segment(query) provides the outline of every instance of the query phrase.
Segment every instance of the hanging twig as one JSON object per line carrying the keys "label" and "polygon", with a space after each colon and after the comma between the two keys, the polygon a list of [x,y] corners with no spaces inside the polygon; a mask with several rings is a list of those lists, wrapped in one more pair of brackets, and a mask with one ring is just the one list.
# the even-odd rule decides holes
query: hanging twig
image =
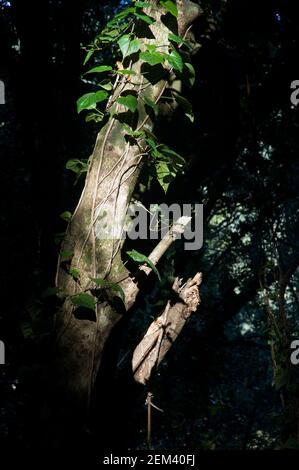
{"label": "hanging twig", "polygon": [[151,413],[153,407],[154,408],[161,412],[165,412],[164,411],[153,403],[153,393],[149,391],[148,391],[146,400],[147,410],[147,444],[149,449],[151,449],[151,444],[152,424],[152,417]]}

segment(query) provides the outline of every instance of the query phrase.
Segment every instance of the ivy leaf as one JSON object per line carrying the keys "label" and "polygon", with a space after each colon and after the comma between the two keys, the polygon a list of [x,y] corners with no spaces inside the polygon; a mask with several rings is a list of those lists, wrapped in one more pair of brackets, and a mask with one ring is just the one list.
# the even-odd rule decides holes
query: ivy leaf
{"label": "ivy leaf", "polygon": [[41,299],[45,299],[49,297],[54,296],[60,292],[60,289],[56,287],[48,287],[41,293],[40,297]]}
{"label": "ivy leaf", "polygon": [[189,47],[189,45],[187,41],[183,38],[180,36],[176,35],[172,33],[170,34],[169,34],[168,38],[170,41],[175,43],[179,45],[184,44]]}
{"label": "ivy leaf", "polygon": [[113,20],[108,23],[107,22],[107,27],[110,24],[115,22],[115,20],[119,20],[124,18],[133,13],[135,13],[135,8],[133,7],[128,7],[116,15],[114,16]]}
{"label": "ivy leaf", "polygon": [[157,50],[157,46],[153,44],[148,44],[146,45],[146,49],[148,52],[152,52],[151,53],[156,51]]}
{"label": "ivy leaf", "polygon": [[64,221],[68,221],[70,220],[72,216],[71,212],[67,211],[63,212],[61,215],[60,213],[60,218],[64,220]]}
{"label": "ivy leaf", "polygon": [[71,302],[76,306],[85,308],[95,311],[96,302],[95,298],[91,295],[87,293],[80,293],[82,294],[78,294],[71,297]]}
{"label": "ivy leaf", "polygon": [[61,251],[60,253],[60,257],[61,261],[65,261],[69,260],[73,257],[74,253],[69,251]]}
{"label": "ivy leaf", "polygon": [[167,59],[169,63],[175,70],[179,70],[181,73],[183,70],[183,62],[182,58],[179,53],[175,50],[172,50],[171,55],[170,53],[167,57]]}
{"label": "ivy leaf", "polygon": [[173,150],[164,144],[162,144],[158,147],[160,148],[160,153],[163,155],[171,158],[171,163],[174,165],[181,165],[185,164],[185,161],[183,157]]}
{"label": "ivy leaf", "polygon": [[118,44],[124,58],[130,55],[139,51],[140,47],[140,42],[137,38],[132,40],[130,35],[124,35],[118,40]]}
{"label": "ivy leaf", "polygon": [[157,149],[157,144],[155,140],[153,138],[149,137],[146,140],[146,142],[150,147],[153,152],[155,152]]}
{"label": "ivy leaf", "polygon": [[107,99],[108,95],[108,93],[107,92],[103,90],[100,90],[95,93],[96,104],[97,103],[101,102]]}
{"label": "ivy leaf", "polygon": [[80,273],[79,269],[75,268],[70,268],[69,270],[69,274],[76,280],[80,277]]}
{"label": "ivy leaf", "polygon": [[169,166],[167,162],[159,161],[155,164],[156,169],[157,179],[160,185],[166,194],[170,183],[175,177],[176,173],[171,171]]}
{"label": "ivy leaf", "polygon": [[31,322],[27,321],[23,322],[22,322],[20,326],[21,328],[24,339],[26,339],[34,337],[34,332],[32,327]]}
{"label": "ivy leaf", "polygon": [[147,106],[151,107],[155,112],[158,108],[157,104],[153,100],[146,96],[145,97],[144,95],[143,100]]}
{"label": "ivy leaf", "polygon": [[165,59],[165,55],[157,52],[150,52],[146,51],[140,53],[140,59],[152,66],[162,63]]}
{"label": "ivy leaf", "polygon": [[66,164],[66,169],[73,171],[74,173],[79,174],[86,172],[88,167],[87,160],[71,159]]}
{"label": "ivy leaf", "polygon": [[84,65],[89,61],[92,56],[94,52],[94,50],[92,49],[88,51],[85,57],[83,64]]}
{"label": "ivy leaf", "polygon": [[105,90],[110,91],[112,90],[113,86],[110,80],[108,78],[107,80],[103,80],[97,85],[99,86]]}
{"label": "ivy leaf", "polygon": [[79,114],[82,110],[87,109],[92,109],[96,108],[97,103],[104,101],[108,96],[107,92],[103,90],[99,90],[101,91],[90,93],[88,93],[80,97],[77,101],[77,111]]}
{"label": "ivy leaf", "polygon": [[91,109],[96,107],[95,94],[96,93],[87,93],[79,98],[77,101],[77,111],[79,114],[82,110],[87,109]]}
{"label": "ivy leaf", "polygon": [[100,73],[113,70],[111,66],[101,65],[103,66],[98,66],[91,69],[84,73],[87,74],[96,73]]}
{"label": "ivy leaf", "polygon": [[136,11],[135,16],[138,18],[148,24],[151,25],[154,23],[155,23],[155,19],[154,19],[151,17],[145,14],[137,13]]}
{"label": "ivy leaf", "polygon": [[190,102],[184,97],[180,95],[176,94],[175,97],[175,98],[178,103],[183,109],[187,118],[193,123],[194,121],[194,116],[192,106]]}
{"label": "ivy leaf", "polygon": [[117,291],[120,295],[121,298],[124,303],[125,299],[125,295],[123,290],[119,284],[99,278],[91,278],[92,281],[98,286],[103,288],[110,289]]}
{"label": "ivy leaf", "polygon": [[148,265],[155,273],[160,281],[161,283],[161,277],[159,272],[156,267],[149,258],[135,250],[134,248],[132,251],[130,251],[126,252],[128,256],[136,262],[144,264],[142,263],[144,263]]}
{"label": "ivy leaf", "polygon": [[194,84],[195,80],[195,74],[196,76],[195,70],[192,64],[187,62],[184,64],[188,71],[188,83],[191,88]]}
{"label": "ivy leaf", "polygon": [[138,105],[138,101],[136,97],[133,95],[125,95],[127,96],[123,96],[117,99],[117,103],[118,103],[126,107],[133,113],[136,111]]}
{"label": "ivy leaf", "polygon": [[140,1],[136,1],[134,4],[136,7],[141,8],[149,8],[153,6],[151,3],[147,2]]}
{"label": "ivy leaf", "polygon": [[94,121],[96,122],[100,122],[102,121],[104,117],[104,113],[98,112],[96,113],[90,113],[85,117],[85,121],[88,122]]}
{"label": "ivy leaf", "polygon": [[158,181],[165,193],[167,192],[169,185],[176,176],[178,172],[182,169],[185,162],[183,158],[178,154],[174,151],[170,149],[165,145],[160,145],[159,148],[158,154],[156,155],[155,166]]}
{"label": "ivy leaf", "polygon": [[178,11],[177,7],[174,2],[170,0],[165,0],[167,1],[160,1],[160,4],[171,14],[175,17],[177,18],[178,16]]}
{"label": "ivy leaf", "polygon": [[144,135],[145,135],[143,130],[135,130],[133,129],[128,125],[124,123],[123,125],[127,135],[134,137],[132,138],[137,138],[144,137]]}

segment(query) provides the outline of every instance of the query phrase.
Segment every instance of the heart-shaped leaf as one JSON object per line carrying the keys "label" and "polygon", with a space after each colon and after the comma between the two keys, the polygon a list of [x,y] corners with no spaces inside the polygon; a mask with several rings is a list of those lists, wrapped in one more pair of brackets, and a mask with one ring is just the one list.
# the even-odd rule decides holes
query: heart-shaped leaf
{"label": "heart-shaped leaf", "polygon": [[100,73],[113,70],[111,66],[101,65],[103,66],[98,66],[91,69],[86,72],[85,73],[85,74],[96,73]]}
{"label": "heart-shaped leaf", "polygon": [[132,251],[128,251],[127,254],[130,258],[139,263],[144,263],[148,265],[155,273],[160,281],[161,283],[161,277],[159,272],[156,267],[150,259],[144,255],[133,249]]}
{"label": "heart-shaped leaf", "polygon": [[124,302],[125,298],[125,295],[123,290],[119,284],[99,278],[91,278],[92,281],[99,287],[110,289],[117,291],[120,295],[121,298]]}
{"label": "heart-shaped leaf", "polygon": [[173,68],[173,69],[178,70],[181,72],[183,71],[183,62],[182,58],[179,53],[175,50],[173,50],[167,57],[167,59],[169,63]]}
{"label": "heart-shaped leaf", "polygon": [[77,112],[79,113],[83,110],[88,109],[92,109],[96,108],[97,103],[104,101],[108,96],[107,92],[103,90],[99,90],[101,91],[90,93],[88,93],[80,97],[77,101]]}
{"label": "heart-shaped leaf", "polygon": [[160,2],[163,7],[171,14],[175,17],[177,18],[178,16],[178,11],[177,7],[174,2],[170,0],[165,0],[167,1],[162,1]]}
{"label": "heart-shaped leaf", "polygon": [[95,311],[96,301],[96,300],[91,294],[85,293],[81,293],[71,297],[71,302],[76,306],[86,308]]}
{"label": "heart-shaped leaf", "polygon": [[152,66],[159,64],[163,62],[164,62],[165,58],[164,54],[163,54],[156,52],[151,52],[145,51],[140,53],[140,59]]}
{"label": "heart-shaped leaf", "polygon": [[138,101],[136,97],[133,95],[125,95],[127,96],[123,96],[117,99],[117,103],[118,103],[126,107],[133,113],[136,111],[138,105]]}
{"label": "heart-shaped leaf", "polygon": [[130,55],[139,51],[140,47],[140,42],[137,38],[132,40],[130,35],[124,35],[118,40],[118,44],[124,58]]}

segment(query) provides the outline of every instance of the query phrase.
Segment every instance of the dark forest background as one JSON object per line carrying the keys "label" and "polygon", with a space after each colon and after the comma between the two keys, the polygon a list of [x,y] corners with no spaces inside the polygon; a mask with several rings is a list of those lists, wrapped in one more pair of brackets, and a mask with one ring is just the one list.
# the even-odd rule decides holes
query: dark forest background
{"label": "dark forest background", "polygon": [[[213,0],[203,2],[205,13],[193,27],[193,33],[201,46],[192,60],[197,74],[194,87],[186,93],[194,108],[195,120],[193,125],[178,111],[171,121],[161,118],[157,126],[158,134],[188,160],[185,174],[174,180],[166,196],[154,181],[150,202],[204,203],[204,244],[202,250],[186,253],[179,241],[161,261],[159,269],[163,276],[162,286],[154,278],[133,312],[117,326],[107,347],[93,406],[92,422],[83,439],[102,448],[146,449],[146,414],[144,389],[134,383],[130,368],[130,354],[153,316],[158,314],[166,301],[170,280],[174,275],[187,276],[199,270],[203,272],[202,303],[161,365],[155,377],[153,387],[156,403],[165,413],[154,412],[153,421],[153,448],[158,449],[194,448],[207,450],[297,448],[299,444],[299,368],[290,364],[290,341],[299,338],[298,308],[299,222],[299,108],[290,103],[290,83],[299,78],[299,3],[289,0],[231,0],[226,3]],[[51,431],[39,432],[43,416],[44,372],[51,350],[51,335],[56,304],[50,294],[53,287],[61,232],[65,231],[65,223],[58,215],[75,208],[85,179],[65,168],[69,159],[87,159],[92,151],[98,127],[76,113],[76,99],[94,86],[82,78],[85,45],[91,42],[100,29],[125,3],[117,1],[72,0],[1,1],[0,5],[0,79],[5,83],[6,103],[0,106],[0,141],[1,175],[0,185],[1,253],[0,285],[1,289],[0,338],[6,345],[6,365],[0,367],[0,440],[4,445],[32,447],[45,445]],[[94,59],[96,63],[114,63],[115,57],[108,51]]]}

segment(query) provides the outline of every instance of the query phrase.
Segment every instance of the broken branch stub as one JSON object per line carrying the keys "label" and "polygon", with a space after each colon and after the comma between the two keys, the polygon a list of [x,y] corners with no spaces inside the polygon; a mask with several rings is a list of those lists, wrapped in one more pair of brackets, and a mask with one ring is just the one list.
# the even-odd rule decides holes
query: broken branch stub
{"label": "broken branch stub", "polygon": [[182,280],[176,278],[172,287],[178,298],[173,303],[169,300],[162,314],[156,319],[151,324],[143,338],[134,351],[132,362],[132,368],[135,380],[140,383],[145,385],[151,375],[153,368],[158,366],[180,333],[191,313],[195,311],[200,303],[199,286],[202,281],[202,274],[198,273],[191,279],[190,279],[182,286]]}

